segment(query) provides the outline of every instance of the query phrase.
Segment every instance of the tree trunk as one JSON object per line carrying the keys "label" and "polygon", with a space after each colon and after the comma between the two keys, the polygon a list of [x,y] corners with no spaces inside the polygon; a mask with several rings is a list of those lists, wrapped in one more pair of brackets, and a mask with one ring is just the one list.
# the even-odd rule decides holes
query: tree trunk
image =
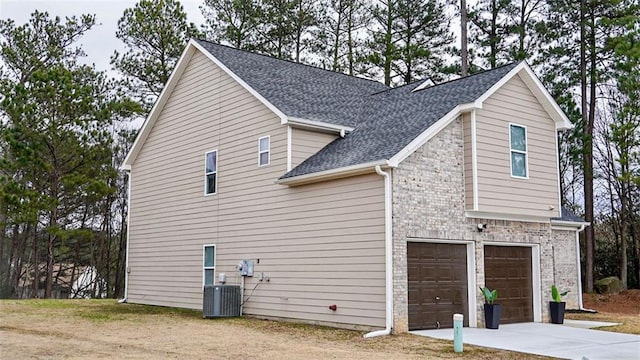
{"label": "tree trunk", "polygon": [[497,63],[497,46],[498,42],[497,33],[497,24],[498,12],[496,0],[492,0],[492,18],[489,43],[490,41],[490,55],[489,59],[490,63],[490,68],[492,69],[496,67]]}
{"label": "tree trunk", "polygon": [[466,0],[460,0],[461,18],[461,76],[463,77],[468,75],[468,54],[467,23],[467,9]]}
{"label": "tree trunk", "polygon": [[393,19],[392,15],[394,10],[391,2],[389,2],[387,12],[387,16],[385,40],[384,68],[384,81],[385,85],[390,86],[391,84],[391,67],[393,52],[392,36],[393,28]]}
{"label": "tree trunk", "polygon": [[353,18],[354,14],[353,13],[354,1],[350,1],[349,6],[349,14],[347,20],[347,54],[348,70],[348,74],[352,76],[354,75],[354,66],[355,68],[354,59],[354,54],[353,31]]}
{"label": "tree trunk", "polygon": [[53,230],[57,230],[57,205],[55,205],[50,213],[47,240],[47,251],[46,274],[45,291],[44,298],[50,299],[52,295],[53,281],[53,273],[55,261],[54,260],[54,250],[56,238],[56,235],[51,233]]}
{"label": "tree trunk", "polygon": [[[594,270],[594,250],[593,203],[593,146],[592,142],[593,130],[592,118],[587,115],[590,109],[587,105],[587,70],[586,47],[587,40],[586,31],[586,20],[585,16],[586,6],[586,0],[581,0],[580,5],[580,62],[581,106],[582,120],[584,125],[583,148],[584,184],[585,221],[591,224],[585,228],[585,291],[589,293],[593,292]],[[595,106],[595,96],[591,101]]]}
{"label": "tree trunk", "polygon": [[39,284],[40,280],[39,271],[38,245],[37,232],[37,223],[33,230],[33,240],[32,247],[33,253],[31,262],[34,270],[33,281],[33,289],[32,298],[39,298]]}

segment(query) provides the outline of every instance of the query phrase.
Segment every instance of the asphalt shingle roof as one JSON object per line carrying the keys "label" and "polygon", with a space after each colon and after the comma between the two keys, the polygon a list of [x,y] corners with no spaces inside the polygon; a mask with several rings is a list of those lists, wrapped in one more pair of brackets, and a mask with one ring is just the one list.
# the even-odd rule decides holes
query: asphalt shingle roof
{"label": "asphalt shingle roof", "polygon": [[354,131],[334,141],[281,177],[287,178],[382,160],[388,160],[455,107],[476,100],[518,64],[508,65],[413,92],[419,82],[392,89],[379,82],[350,76],[306,65],[282,60],[200,40],[196,40],[203,47],[268,101],[288,116],[352,127]]}
{"label": "asphalt shingle roof", "polygon": [[360,113],[358,124],[354,131],[341,138],[337,139],[293,169],[281,178],[287,178],[322,171],[381,160],[388,160],[441,118],[458,105],[471,102],[478,98],[512,69],[516,64],[506,66],[413,92],[419,83],[412,84],[371,95]]}
{"label": "asphalt shingle roof", "polygon": [[355,127],[360,109],[367,96],[373,93],[388,89],[386,85],[375,81],[351,76],[315,67],[278,59],[201,40],[195,40],[203,47],[268,101],[288,116],[351,127]]}
{"label": "asphalt shingle roof", "polygon": [[582,223],[586,221],[580,217],[567,208],[563,206],[561,209],[561,217],[557,218],[559,217],[552,218],[552,220],[557,220],[569,222],[575,222]]}

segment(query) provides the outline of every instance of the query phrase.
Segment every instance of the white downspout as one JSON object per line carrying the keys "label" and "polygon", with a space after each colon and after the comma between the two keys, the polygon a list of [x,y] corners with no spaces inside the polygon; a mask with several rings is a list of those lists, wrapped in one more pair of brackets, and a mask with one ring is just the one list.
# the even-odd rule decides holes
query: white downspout
{"label": "white downspout", "polygon": [[386,172],[382,171],[380,165],[375,166],[376,173],[384,177],[385,185],[385,278],[386,284],[385,288],[386,296],[386,326],[384,330],[379,330],[367,333],[363,337],[368,338],[387,335],[391,334],[393,323],[393,282],[392,233],[392,191],[391,176],[390,172]]}

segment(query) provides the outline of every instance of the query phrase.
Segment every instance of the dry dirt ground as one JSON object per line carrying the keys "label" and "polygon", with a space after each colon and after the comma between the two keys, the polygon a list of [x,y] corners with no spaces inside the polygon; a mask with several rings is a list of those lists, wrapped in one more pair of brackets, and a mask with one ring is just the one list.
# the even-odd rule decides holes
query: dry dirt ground
{"label": "dry dirt ground", "polygon": [[567,314],[566,317],[571,319],[586,320],[604,321],[620,323],[618,326],[606,327],[599,329],[602,330],[627,333],[640,335],[640,290],[635,289],[621,292],[617,294],[606,295],[592,294],[583,294],[584,308],[596,310],[597,314]]}
{"label": "dry dirt ground", "polygon": [[408,334],[366,339],[362,338],[363,332],[340,330],[323,327],[285,323],[248,318],[224,319],[202,319],[199,312],[167,308],[116,303],[112,300],[1,300],[0,305],[0,359],[205,359],[382,359],[386,360],[395,359],[543,359],[541,357],[465,345],[464,354],[454,354],[451,341],[442,341]]}

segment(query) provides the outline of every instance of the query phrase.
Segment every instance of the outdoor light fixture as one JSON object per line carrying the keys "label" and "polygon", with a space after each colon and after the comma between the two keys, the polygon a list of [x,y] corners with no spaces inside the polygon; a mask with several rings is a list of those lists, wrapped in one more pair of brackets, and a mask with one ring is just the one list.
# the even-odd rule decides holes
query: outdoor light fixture
{"label": "outdoor light fixture", "polygon": [[479,223],[481,224],[477,224],[478,233],[479,232],[483,232],[483,230],[487,228],[487,224],[485,224]]}

